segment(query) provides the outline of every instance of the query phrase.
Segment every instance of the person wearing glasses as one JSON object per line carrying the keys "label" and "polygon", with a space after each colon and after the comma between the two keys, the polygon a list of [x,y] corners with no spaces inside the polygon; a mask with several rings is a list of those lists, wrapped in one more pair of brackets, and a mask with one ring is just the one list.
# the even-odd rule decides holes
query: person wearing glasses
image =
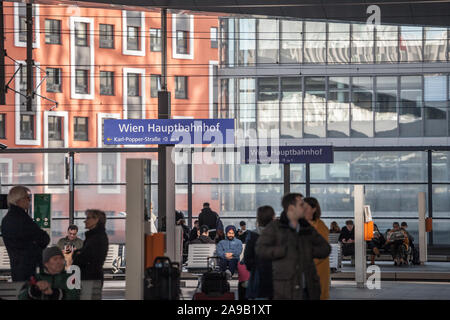
{"label": "person wearing glasses", "polygon": [[103,265],[107,255],[109,243],[105,228],[106,220],[106,216],[103,211],[95,209],[86,210],[85,228],[89,230],[85,234],[85,239],[82,248],[68,253],[63,253],[68,266],[73,265],[79,266],[81,273],[81,280],[101,280],[103,284],[104,277],[103,270]]}
{"label": "person wearing glasses", "polygon": [[10,189],[7,198],[9,208],[7,213],[3,219],[1,225],[1,232],[10,260],[12,281],[25,281],[37,273],[36,268],[39,267],[42,271],[42,251],[46,248],[50,241],[50,236],[35,223],[28,213],[32,199],[30,189],[24,186],[19,185]]}

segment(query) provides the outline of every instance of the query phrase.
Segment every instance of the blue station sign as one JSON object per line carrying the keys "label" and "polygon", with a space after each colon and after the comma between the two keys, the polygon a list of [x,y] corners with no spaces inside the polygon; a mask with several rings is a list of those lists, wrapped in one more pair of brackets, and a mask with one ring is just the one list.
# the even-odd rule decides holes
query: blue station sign
{"label": "blue station sign", "polygon": [[104,122],[104,143],[109,145],[170,144],[234,144],[234,119],[106,119]]}
{"label": "blue station sign", "polygon": [[250,164],[260,164],[281,163],[285,164],[294,163],[334,163],[333,150],[333,146],[253,146],[247,146],[242,149],[241,154],[243,153],[245,163]]}

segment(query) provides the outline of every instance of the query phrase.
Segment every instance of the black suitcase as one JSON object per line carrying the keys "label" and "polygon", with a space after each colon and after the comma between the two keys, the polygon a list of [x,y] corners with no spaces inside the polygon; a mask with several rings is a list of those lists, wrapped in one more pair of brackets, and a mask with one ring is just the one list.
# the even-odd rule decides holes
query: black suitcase
{"label": "black suitcase", "polygon": [[168,257],[156,257],[154,261],[154,266],[145,270],[144,287],[144,300],[179,300],[180,292],[180,271],[178,263],[172,263]]}
{"label": "black suitcase", "polygon": [[420,265],[420,260],[419,249],[416,247],[414,247],[412,251],[412,264],[416,265]]}
{"label": "black suitcase", "polygon": [[[201,289],[202,293],[209,295],[210,294],[224,294],[230,292],[230,287],[229,283],[227,279],[227,274],[218,270],[214,270],[214,268],[208,267],[209,271],[202,275],[201,285]],[[218,257],[208,257],[208,266],[210,265],[209,260],[214,258],[218,260]]]}

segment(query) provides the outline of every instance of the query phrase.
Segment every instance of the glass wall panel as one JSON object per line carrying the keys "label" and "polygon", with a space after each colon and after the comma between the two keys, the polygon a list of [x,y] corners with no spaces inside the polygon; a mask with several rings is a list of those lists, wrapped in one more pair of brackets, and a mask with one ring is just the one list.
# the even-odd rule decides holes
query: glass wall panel
{"label": "glass wall panel", "polygon": [[[237,185],[233,184],[223,185],[194,185],[193,196],[193,204],[201,204],[205,202],[209,202],[212,209],[218,213],[222,219],[227,218],[240,217],[245,216],[256,217],[256,211],[258,207],[265,205],[269,205],[273,207],[277,213],[281,211],[281,199],[283,195],[283,184],[269,184],[241,184]],[[194,205],[193,212],[193,217],[198,217],[200,210],[196,210]]]}
{"label": "glass wall panel", "polygon": [[398,133],[397,122],[397,86],[398,77],[376,77],[376,91],[375,114],[375,137],[397,137]]}
{"label": "glass wall panel", "polygon": [[306,179],[305,164],[290,164],[290,179],[291,183],[299,183],[306,182]]}
{"label": "glass wall panel", "polygon": [[438,245],[442,245],[444,244],[448,245],[450,242],[450,220],[437,219],[433,219],[433,243]]}
{"label": "glass wall panel", "polygon": [[279,55],[279,21],[274,19],[258,19],[258,28],[257,32],[258,38],[258,64],[275,63],[279,63],[278,53]]}
{"label": "glass wall panel", "polygon": [[423,105],[422,100],[423,97],[422,92],[422,76],[400,76],[400,94],[399,117],[399,135],[402,137],[417,137],[423,135],[423,126],[422,109]]}
{"label": "glass wall panel", "polygon": [[450,218],[450,184],[442,184],[436,185],[436,183],[433,187],[433,217],[441,217]]}
{"label": "glass wall panel", "polygon": [[373,96],[373,92],[372,77],[352,77],[352,82],[351,120],[351,137],[366,138],[373,137],[373,108],[372,104]]}
{"label": "glass wall panel", "polygon": [[298,77],[286,77],[281,79],[281,102],[280,106],[281,110],[281,119],[280,132],[281,138],[301,138],[302,136],[302,78]]}
{"label": "glass wall panel", "polygon": [[304,46],[304,63],[316,63],[321,64],[326,63],[326,22],[321,22],[305,21]]}
{"label": "glass wall panel", "polygon": [[400,60],[402,62],[422,62],[423,58],[423,49],[422,44],[423,32],[422,27],[414,26],[400,26],[399,46]]}
{"label": "glass wall panel", "polygon": [[238,61],[239,65],[254,65],[256,56],[256,19],[239,19],[238,40]]}
{"label": "glass wall panel", "polygon": [[351,61],[353,63],[374,63],[374,55],[373,51],[374,47],[374,26],[365,24],[352,24],[352,35],[351,50],[352,48]]}
{"label": "glass wall panel", "polygon": [[432,151],[432,172],[433,182],[450,182],[450,152],[446,151]]}
{"label": "glass wall panel", "polygon": [[303,21],[281,20],[281,52],[280,56],[281,60],[281,63],[295,63],[297,64],[302,62],[302,52],[303,42],[302,37],[303,25]]}
{"label": "glass wall panel", "polygon": [[350,77],[328,77],[328,90],[327,113],[327,119],[328,123],[327,128],[327,137],[350,137],[350,131],[349,116],[350,110],[349,98],[350,92]]}
{"label": "glass wall panel", "polygon": [[376,25],[376,62],[381,63],[398,63],[398,52],[399,48],[398,43],[398,26]]}
{"label": "glass wall panel", "polygon": [[339,63],[350,63],[350,24],[342,23],[328,23],[328,64]]}
{"label": "glass wall panel", "polygon": [[447,136],[447,129],[447,76],[441,75],[426,75],[424,78],[425,123],[425,136]]}
{"label": "glass wall panel", "polygon": [[254,78],[243,78],[238,80],[238,91],[239,93],[236,114],[238,121],[238,128],[239,128],[245,131],[252,129],[256,130],[256,123],[255,100],[255,82],[256,82]]}
{"label": "glass wall panel", "polygon": [[326,104],[325,77],[305,77],[305,87],[304,110],[304,138],[325,138],[326,113]]}
{"label": "glass wall panel", "polygon": [[447,47],[448,43],[447,34],[447,29],[443,28],[425,27],[424,30],[425,39],[424,44],[424,60],[427,62],[446,61]]}
{"label": "glass wall panel", "polygon": [[271,77],[265,78],[258,78],[258,94],[257,109],[258,131],[258,136],[262,138],[267,138],[272,137],[272,130],[276,130],[276,137],[279,133],[279,91],[279,77]]}

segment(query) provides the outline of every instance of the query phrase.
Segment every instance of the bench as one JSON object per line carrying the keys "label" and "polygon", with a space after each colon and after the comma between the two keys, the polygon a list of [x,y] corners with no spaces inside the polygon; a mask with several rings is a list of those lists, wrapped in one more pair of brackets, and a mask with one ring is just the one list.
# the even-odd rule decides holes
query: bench
{"label": "bench", "polygon": [[10,271],[10,262],[8,254],[5,246],[0,246],[0,272]]}
{"label": "bench", "polygon": [[190,244],[188,248],[188,256],[186,268],[188,272],[195,273],[203,273],[208,271],[207,257],[215,256],[216,252],[216,244]]}
{"label": "bench", "polygon": [[[81,282],[80,300],[101,300],[102,296],[102,285],[100,280],[85,280]],[[24,284],[24,282],[20,281],[18,282],[0,282],[0,299],[9,300],[18,300],[18,295],[20,291]]]}

